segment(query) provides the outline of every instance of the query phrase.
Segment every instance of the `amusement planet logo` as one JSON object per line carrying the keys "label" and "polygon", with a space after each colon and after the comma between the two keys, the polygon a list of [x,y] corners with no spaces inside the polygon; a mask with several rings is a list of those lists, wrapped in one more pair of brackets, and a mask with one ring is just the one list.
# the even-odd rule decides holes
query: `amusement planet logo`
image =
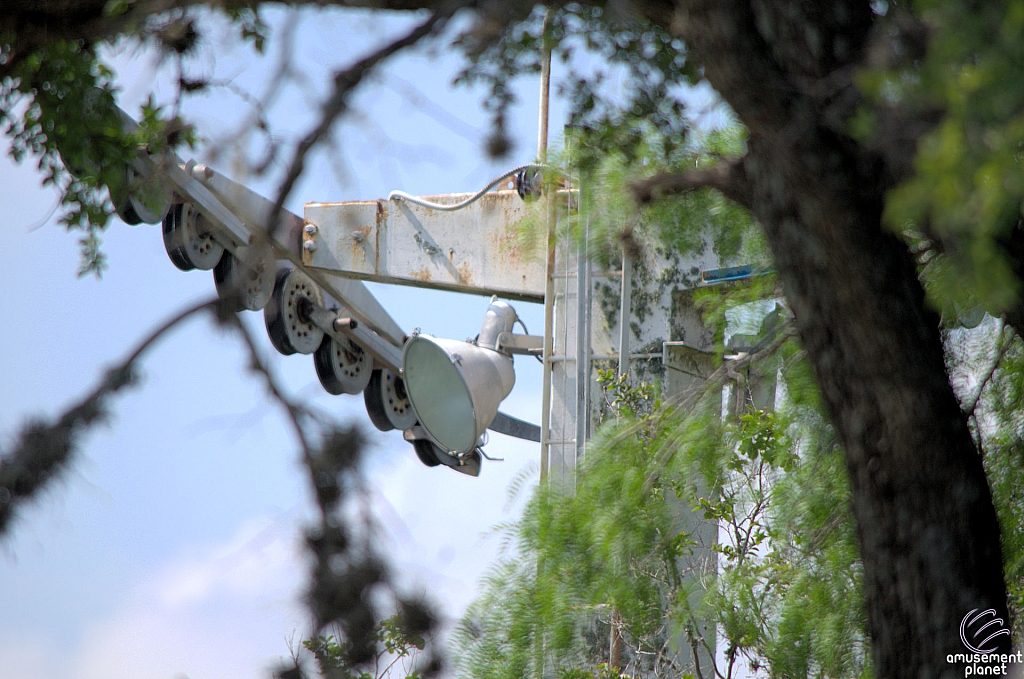
{"label": "amusement planet logo", "polygon": [[1011,653],[995,653],[1000,636],[1010,636],[1010,632],[1004,625],[1004,620],[998,617],[994,609],[983,610],[973,609],[964,616],[959,628],[961,641],[971,653],[961,654],[948,654],[947,663],[964,663],[966,676],[1007,675],[1006,664],[1012,662],[1021,663],[1024,659],[1021,652]]}

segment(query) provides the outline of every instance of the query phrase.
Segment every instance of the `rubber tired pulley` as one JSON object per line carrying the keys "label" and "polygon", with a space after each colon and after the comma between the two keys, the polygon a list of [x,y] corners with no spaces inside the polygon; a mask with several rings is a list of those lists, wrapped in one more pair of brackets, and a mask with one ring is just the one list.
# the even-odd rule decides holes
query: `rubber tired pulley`
{"label": "rubber tired pulley", "polygon": [[404,382],[392,371],[386,369],[374,370],[364,393],[364,399],[368,415],[376,428],[382,431],[389,431],[393,429],[407,430],[416,424],[417,419],[405,390]]}
{"label": "rubber tired pulley", "polygon": [[142,219],[135,211],[130,198],[128,169],[125,165],[110,172],[114,179],[109,179],[107,186],[110,198],[118,217],[128,225],[133,226],[142,223]]}
{"label": "rubber tired pulley", "polygon": [[323,307],[323,296],[318,286],[304,273],[297,269],[282,269],[277,272],[273,292],[264,310],[265,322],[268,334],[274,347],[282,354],[287,355],[296,353],[311,354],[319,347],[324,337],[324,331],[314,324],[310,316],[314,305],[318,307]]}
{"label": "rubber tired pulley", "polygon": [[351,339],[345,338],[339,340],[326,334],[314,354],[314,365],[321,384],[327,392],[335,395],[346,394],[358,394],[366,388],[371,378],[373,370],[373,358]]}
{"label": "rubber tired pulley", "polygon": [[223,255],[224,247],[214,239],[209,229],[209,221],[190,202],[175,204],[163,220],[162,234],[166,252],[174,265],[181,270],[186,271],[195,269],[210,270],[215,267]]}
{"label": "rubber tired pulley", "polygon": [[160,174],[153,172],[145,174],[138,173],[130,165],[127,169],[128,187],[128,206],[133,217],[137,217],[139,221],[150,224],[156,224],[161,223],[171,207],[173,198],[173,191]]}
{"label": "rubber tired pulley", "polygon": [[214,270],[214,278],[218,294],[221,298],[230,302],[236,311],[248,310],[257,311],[263,308],[269,300],[274,288],[274,258],[271,246],[244,246],[237,249],[237,256],[226,250]]}

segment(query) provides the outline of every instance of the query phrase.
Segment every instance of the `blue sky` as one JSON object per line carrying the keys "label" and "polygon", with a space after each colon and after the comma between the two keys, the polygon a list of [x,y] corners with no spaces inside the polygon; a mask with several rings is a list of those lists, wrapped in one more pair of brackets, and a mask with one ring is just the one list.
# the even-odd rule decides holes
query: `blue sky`
{"label": "blue sky", "polygon": [[[306,573],[297,532],[312,506],[294,441],[258,381],[247,375],[241,347],[204,321],[196,321],[170,335],[145,361],[143,386],[118,400],[111,423],[93,432],[70,473],[24,511],[0,547],[0,676],[20,679],[237,678],[263,676],[305,629],[305,614],[295,601]],[[8,443],[27,416],[52,416],[94,387],[104,366],[123,357],[147,329],[185,305],[214,292],[209,272],[180,272],[166,259],[158,226],[113,224],[104,239],[110,267],[102,280],[76,278],[78,244],[48,218],[57,196],[43,189],[30,161],[19,167],[6,158],[0,161],[0,196],[6,215],[0,233],[0,289],[4,290],[0,361],[0,436]],[[506,162],[490,163],[481,151],[488,120],[479,105],[482,93],[448,86],[461,61],[441,48],[432,56],[421,49],[393,60],[358,94],[354,114],[337,130],[335,151],[318,153],[288,205],[301,215],[303,202],[379,198],[395,188],[423,195],[477,190],[501,170],[532,159],[536,148],[537,78],[520,80],[520,103],[508,120],[516,149]],[[310,357],[276,355],[264,335],[262,314],[246,314],[273,366],[293,394],[309,399],[344,421],[360,422],[373,440],[368,472],[380,521],[390,530],[386,547],[408,587],[428,591],[451,618],[457,616],[473,596],[477,580],[498,552],[499,540],[484,534],[509,516],[505,492],[512,478],[537,461],[537,446],[494,435],[487,451],[506,462],[486,462],[480,479],[422,466],[397,432],[379,433],[370,426],[360,397],[330,397],[320,390]],[[330,72],[398,34],[415,18],[358,12],[301,13],[293,67],[304,74],[304,85],[284,90],[270,113],[274,133],[282,141],[294,140],[311,124]],[[403,327],[460,339],[476,335],[488,302],[486,298],[375,285],[374,293]],[[197,68],[258,95],[275,63],[236,46],[211,22]],[[169,65],[159,66],[151,53],[120,49],[112,52],[122,85],[122,104],[130,110],[153,88],[167,98]],[[185,112],[212,140],[236,130],[245,105],[225,89],[189,102]],[[540,369],[536,362],[518,359],[517,385],[502,410],[539,422]],[[211,164],[269,196],[275,184],[242,176],[228,152]],[[540,306],[513,303],[532,330],[543,327]],[[550,120],[554,138],[565,119],[565,103],[555,99]]]}

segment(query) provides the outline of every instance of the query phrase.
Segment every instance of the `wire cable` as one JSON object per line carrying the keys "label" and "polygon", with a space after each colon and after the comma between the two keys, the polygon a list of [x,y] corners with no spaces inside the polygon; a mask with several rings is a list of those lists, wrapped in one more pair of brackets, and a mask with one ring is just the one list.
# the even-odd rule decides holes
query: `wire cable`
{"label": "wire cable", "polygon": [[569,173],[557,167],[544,164],[530,163],[513,168],[494,179],[478,192],[472,196],[458,203],[448,205],[431,202],[404,192],[396,190],[389,193],[387,200],[402,200],[431,209],[441,211],[455,211],[466,207],[478,200],[495,186],[509,177],[527,169],[541,169],[556,172],[572,182],[576,181]]}

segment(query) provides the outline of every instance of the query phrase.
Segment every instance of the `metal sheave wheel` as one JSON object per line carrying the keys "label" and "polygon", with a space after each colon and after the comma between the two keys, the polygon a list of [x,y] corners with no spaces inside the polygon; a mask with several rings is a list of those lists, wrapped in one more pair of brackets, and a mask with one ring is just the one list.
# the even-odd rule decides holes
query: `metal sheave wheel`
{"label": "metal sheave wheel", "polygon": [[364,400],[368,414],[375,427],[382,431],[389,431],[393,429],[407,430],[416,424],[417,419],[405,390],[404,382],[392,371],[385,369],[373,371],[371,378],[364,392]]}
{"label": "metal sheave wheel", "polygon": [[135,226],[142,223],[142,220],[135,211],[130,199],[127,199],[122,203],[115,204],[115,212],[123,222],[130,226]]}
{"label": "metal sheave wheel", "polygon": [[416,454],[418,458],[425,466],[434,467],[441,464],[438,453],[442,452],[431,441],[424,439],[417,439],[412,442]]}
{"label": "metal sheave wheel", "polygon": [[238,257],[226,250],[214,270],[214,278],[218,294],[222,299],[231,301],[236,311],[248,310],[257,311],[267,305],[274,288],[274,268],[275,262],[270,246],[247,246],[238,249]]}
{"label": "metal sheave wheel", "polygon": [[173,196],[172,190],[159,174],[154,173],[143,175],[137,174],[133,168],[129,167],[127,172],[128,184],[128,206],[131,212],[139,221],[151,224],[158,224],[163,220],[171,207]]}
{"label": "metal sheave wheel", "polygon": [[195,207],[192,203],[181,203],[173,206],[163,221],[163,240],[167,254],[176,267],[184,271],[195,269],[206,270],[213,269],[222,258],[224,247],[214,239],[209,230],[207,220]]}
{"label": "metal sheave wheel", "polygon": [[135,211],[130,197],[128,168],[124,167],[114,173],[116,179],[112,180],[107,186],[110,198],[118,217],[127,224],[133,226],[142,223],[142,219]]}
{"label": "metal sheave wheel", "polygon": [[314,365],[321,384],[327,392],[335,395],[344,394],[358,394],[366,388],[371,378],[373,365],[372,357],[357,344],[350,339],[339,341],[329,336],[325,336],[314,354]]}
{"label": "metal sheave wheel", "polygon": [[314,305],[323,307],[323,295],[317,285],[304,273],[297,269],[282,269],[277,272],[273,293],[264,310],[265,322],[268,334],[274,347],[282,354],[287,355],[296,353],[311,354],[319,347],[324,337],[324,332],[312,322],[309,315]]}

